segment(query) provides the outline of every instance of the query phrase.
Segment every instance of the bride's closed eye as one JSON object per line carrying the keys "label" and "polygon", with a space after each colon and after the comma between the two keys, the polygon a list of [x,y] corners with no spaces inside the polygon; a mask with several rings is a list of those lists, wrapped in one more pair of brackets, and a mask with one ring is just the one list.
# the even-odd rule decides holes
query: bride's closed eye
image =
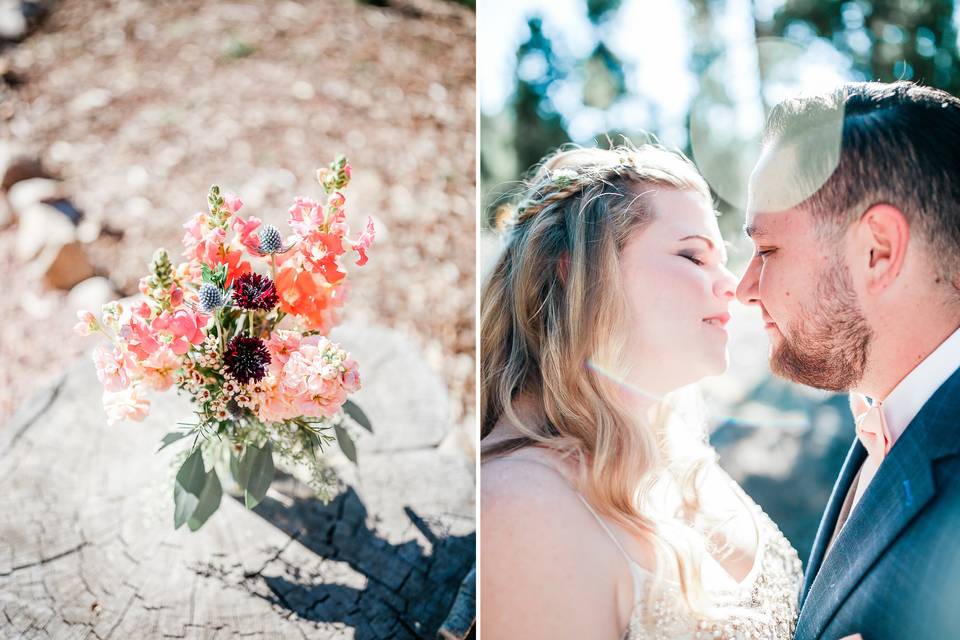
{"label": "bride's closed eye", "polygon": [[687,259],[699,266],[702,266],[705,262],[696,255],[696,254],[684,252],[680,252],[679,256]]}

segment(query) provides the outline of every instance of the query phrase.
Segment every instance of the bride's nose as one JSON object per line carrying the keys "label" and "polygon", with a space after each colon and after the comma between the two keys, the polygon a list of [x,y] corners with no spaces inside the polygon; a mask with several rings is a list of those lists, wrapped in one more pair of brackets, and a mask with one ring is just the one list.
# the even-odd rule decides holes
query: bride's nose
{"label": "bride's nose", "polygon": [[714,282],[714,295],[723,300],[730,300],[735,297],[736,285],[737,282],[735,276],[725,266],[721,266],[720,277]]}

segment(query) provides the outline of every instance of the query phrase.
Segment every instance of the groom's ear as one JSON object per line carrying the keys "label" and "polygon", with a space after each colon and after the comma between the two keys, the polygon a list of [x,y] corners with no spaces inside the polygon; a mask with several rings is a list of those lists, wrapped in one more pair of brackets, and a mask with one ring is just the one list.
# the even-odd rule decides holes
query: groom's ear
{"label": "groom's ear", "polygon": [[909,225],[905,216],[901,210],[888,204],[878,204],[870,207],[861,217],[856,232],[857,260],[861,262],[866,288],[871,293],[880,293],[894,282],[903,268],[910,232]]}

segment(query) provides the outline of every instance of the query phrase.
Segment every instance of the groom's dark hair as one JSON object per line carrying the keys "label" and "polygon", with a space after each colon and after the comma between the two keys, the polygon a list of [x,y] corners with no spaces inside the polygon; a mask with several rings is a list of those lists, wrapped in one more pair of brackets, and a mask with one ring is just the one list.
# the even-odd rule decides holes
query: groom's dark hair
{"label": "groom's dark hair", "polygon": [[811,213],[819,230],[829,237],[837,237],[872,204],[887,203],[904,212],[912,231],[920,236],[936,254],[941,276],[958,287],[960,272],[960,100],[944,91],[907,82],[885,83],[847,83],[826,94],[789,99],[777,105],[769,114],[764,132],[764,146],[793,148],[798,169],[790,178],[799,182],[799,194],[811,194],[796,206]]}

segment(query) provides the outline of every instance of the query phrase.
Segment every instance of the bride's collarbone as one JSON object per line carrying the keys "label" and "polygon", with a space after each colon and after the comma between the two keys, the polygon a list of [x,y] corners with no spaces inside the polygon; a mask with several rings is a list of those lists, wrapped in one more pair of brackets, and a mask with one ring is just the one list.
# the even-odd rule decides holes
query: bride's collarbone
{"label": "bride's collarbone", "polygon": [[[560,499],[580,515],[573,521],[565,520],[566,535],[573,535],[583,542],[585,553],[595,554],[596,559],[607,558],[611,563],[624,560],[622,552],[611,545],[610,534],[614,535],[630,561],[644,571],[652,573],[655,566],[655,552],[651,542],[608,516],[599,514],[611,533],[604,531],[585,507],[579,504],[572,478],[575,471],[571,464],[549,452],[525,449],[489,462],[511,462],[515,464],[485,464],[481,482],[498,475],[519,476],[513,479],[518,490],[529,494],[527,498],[545,508],[551,509]],[[709,538],[711,552],[703,561],[715,564],[714,570],[720,571],[736,583],[741,583],[748,577],[757,563],[762,539],[759,522],[750,504],[738,493],[738,489],[726,475],[720,472],[703,485],[709,488],[701,495],[701,502],[710,506],[710,515],[726,517],[726,521]],[[537,479],[536,485],[529,484],[531,479]]]}

